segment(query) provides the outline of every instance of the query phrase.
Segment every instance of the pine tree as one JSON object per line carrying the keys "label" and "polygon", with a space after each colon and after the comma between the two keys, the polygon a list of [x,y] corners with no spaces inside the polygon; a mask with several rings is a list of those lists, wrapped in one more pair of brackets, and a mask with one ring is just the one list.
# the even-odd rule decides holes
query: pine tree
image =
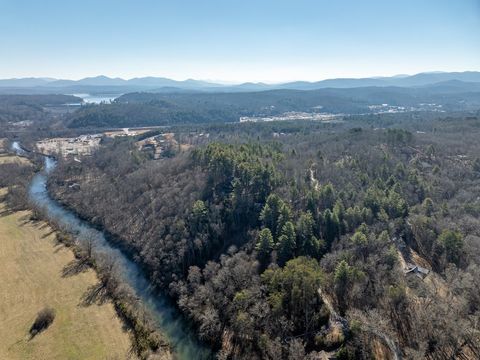
{"label": "pine tree", "polygon": [[424,210],[425,214],[425,215],[430,217],[433,213],[434,209],[434,205],[432,199],[430,198],[426,198],[423,203],[422,206]]}
{"label": "pine tree", "polygon": [[327,247],[329,247],[338,235],[339,231],[339,222],[337,216],[330,211],[330,209],[326,209],[324,212],[323,216],[324,222],[324,227],[323,236],[326,242]]}
{"label": "pine tree", "polygon": [[355,281],[362,279],[366,275],[356,268],[349,265],[344,259],[337,264],[334,274],[335,291],[339,305],[340,311],[343,314],[347,306],[349,294],[349,290]]}
{"label": "pine tree", "polygon": [[338,220],[338,227],[339,235],[344,234],[346,231],[345,216],[345,208],[341,199],[338,199],[335,204],[334,207],[333,212],[334,214]]}
{"label": "pine tree", "polygon": [[307,212],[302,214],[299,220],[298,228],[298,246],[299,244],[301,254],[316,257],[318,256],[320,248],[320,243],[314,235],[314,230],[313,232],[314,225],[314,221],[311,212]]}
{"label": "pine tree", "polygon": [[256,249],[258,252],[258,258],[260,262],[264,265],[270,260],[270,254],[273,249],[274,245],[273,237],[271,232],[269,228],[264,228],[260,232],[256,247]]}
{"label": "pine tree", "polygon": [[278,256],[279,264],[282,266],[289,260],[294,257],[296,248],[296,236],[294,224],[288,220],[282,228],[281,234],[279,238],[277,247],[278,251]]}
{"label": "pine tree", "polygon": [[260,219],[264,227],[269,228],[271,232],[275,239],[277,239],[285,222],[289,221],[291,216],[291,212],[288,206],[278,195],[274,194],[270,194],[268,197],[260,215]]}
{"label": "pine tree", "polygon": [[277,231],[277,235],[276,233],[277,238],[282,234],[283,230],[284,227],[287,222],[291,221],[291,210],[290,208],[287,204],[283,204],[280,209],[280,211],[278,215],[276,227]]}
{"label": "pine tree", "polygon": [[320,202],[323,209],[332,209],[333,206],[335,202],[336,194],[335,196],[335,191],[332,184],[328,184],[324,186],[323,186],[320,191]]}
{"label": "pine tree", "polygon": [[442,244],[445,250],[446,256],[447,261],[458,265],[460,261],[461,257],[461,253],[464,245],[464,241],[461,233],[455,231],[447,230],[443,230],[438,239],[439,243]]}

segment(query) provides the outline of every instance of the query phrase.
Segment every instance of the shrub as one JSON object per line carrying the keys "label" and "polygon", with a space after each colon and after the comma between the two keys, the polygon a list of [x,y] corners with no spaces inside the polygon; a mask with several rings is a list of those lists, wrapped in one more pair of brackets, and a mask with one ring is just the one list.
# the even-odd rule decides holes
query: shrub
{"label": "shrub", "polygon": [[55,310],[49,307],[46,307],[39,312],[34,322],[29,331],[32,338],[38,334],[39,333],[47,329],[53,322],[55,318]]}

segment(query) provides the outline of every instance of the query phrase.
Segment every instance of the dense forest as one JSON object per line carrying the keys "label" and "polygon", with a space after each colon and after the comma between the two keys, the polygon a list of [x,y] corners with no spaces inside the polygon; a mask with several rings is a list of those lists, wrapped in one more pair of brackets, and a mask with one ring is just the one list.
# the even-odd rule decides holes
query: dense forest
{"label": "dense forest", "polygon": [[82,99],[78,97],[70,95],[55,94],[45,95],[16,95],[11,94],[7,95],[0,95],[0,107],[7,105],[16,106],[23,105],[38,106],[59,105],[77,103],[81,103]]}
{"label": "dense forest", "polygon": [[147,126],[172,125],[182,123],[187,123],[229,122],[238,121],[238,113],[234,111],[217,107],[214,108],[205,106],[200,108],[194,109],[179,107],[172,103],[161,101],[155,101],[145,104],[130,104],[118,103],[82,106],[83,107],[68,118],[70,128],[113,128],[124,127]]}
{"label": "dense forest", "polygon": [[0,138],[7,131],[11,133],[18,131],[25,127],[32,125],[35,121],[35,126],[42,126],[46,122],[55,118],[57,114],[49,110],[65,104],[76,103],[81,103],[82,99],[74,96],[64,95],[0,95]]}
{"label": "dense forest", "polygon": [[[475,359],[480,357],[480,292],[480,185],[479,113],[412,113],[350,117],[339,123],[299,122],[287,123],[189,126],[175,129],[180,144],[194,134],[208,132],[209,137],[169,157],[154,161],[136,148],[134,138],[121,138],[107,142],[92,156],[81,161],[61,160],[49,182],[49,190],[67,206],[107,231],[115,242],[140,263],[158,290],[168,293],[196,329],[200,338],[215,349],[220,359],[293,359],[316,358],[323,352],[341,359],[397,358],[422,359]],[[107,111],[102,106],[81,111]],[[159,105],[153,100],[151,106],[170,107],[169,103]]]}
{"label": "dense forest", "polygon": [[480,106],[479,97],[480,90],[477,85],[471,88],[457,87],[453,84],[442,84],[424,88],[372,87],[341,89],[324,89],[307,91],[291,90],[273,90],[269,91],[232,93],[224,92],[211,93],[207,92],[193,92],[129,93],[121,96],[111,104],[83,106],[68,118],[69,128],[116,127],[127,127],[142,126],[238,122],[241,116],[273,116],[291,112],[343,114],[364,114],[379,111],[374,107],[384,104],[395,107],[402,107],[401,111],[410,110],[443,110],[451,111],[476,109]]}

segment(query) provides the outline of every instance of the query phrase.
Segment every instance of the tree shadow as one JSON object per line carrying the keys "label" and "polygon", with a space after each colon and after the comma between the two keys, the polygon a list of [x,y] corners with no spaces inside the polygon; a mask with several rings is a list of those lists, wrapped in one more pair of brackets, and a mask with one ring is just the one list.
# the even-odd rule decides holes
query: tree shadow
{"label": "tree shadow", "polygon": [[0,218],[3,217],[9,216],[10,215],[16,212],[10,209],[4,209],[0,211]]}
{"label": "tree shadow", "polygon": [[55,232],[56,231],[52,230],[48,232],[44,234],[43,234],[41,238],[43,239],[48,237],[55,233]]}
{"label": "tree shadow", "polygon": [[48,329],[53,322],[55,318],[55,310],[51,308],[46,308],[39,312],[29,331],[29,337],[28,341],[30,341],[38,335]]}
{"label": "tree shadow", "polygon": [[106,303],[109,298],[104,285],[100,282],[90,286],[84,294],[82,295],[80,304],[79,305],[84,307],[89,306],[94,304],[98,305],[102,305]]}
{"label": "tree shadow", "polygon": [[27,341],[31,341],[32,340],[38,335],[42,332],[41,331],[37,332],[32,332],[32,328],[31,330],[30,328]]}
{"label": "tree shadow", "polygon": [[84,259],[74,259],[65,266],[62,270],[62,277],[70,277],[76,275],[77,275],[88,270],[89,266],[88,262]]}
{"label": "tree shadow", "polygon": [[40,221],[38,220],[33,220],[30,215],[27,214],[20,217],[19,220],[22,225],[32,224],[36,225],[40,223]]}
{"label": "tree shadow", "polygon": [[[49,228],[50,226],[47,222],[43,222],[39,227],[39,229],[43,229],[42,230],[46,228]],[[41,219],[40,222],[42,221]],[[52,231],[53,233],[53,230]]]}
{"label": "tree shadow", "polygon": [[56,243],[55,246],[54,254],[55,252],[55,254],[61,251],[65,246],[63,246],[63,244]]}

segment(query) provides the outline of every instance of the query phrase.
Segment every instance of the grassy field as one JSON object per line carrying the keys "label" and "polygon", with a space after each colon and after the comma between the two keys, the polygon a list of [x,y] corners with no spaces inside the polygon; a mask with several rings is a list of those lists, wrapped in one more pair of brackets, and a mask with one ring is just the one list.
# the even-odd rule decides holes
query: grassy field
{"label": "grassy field", "polygon": [[11,163],[28,164],[30,163],[28,159],[22,157],[5,154],[0,154],[0,164]]}
{"label": "grassy field", "polygon": [[13,155],[10,155],[6,153],[7,144],[7,140],[2,138],[0,138],[0,164],[11,163],[15,163],[26,164],[30,163],[28,159],[21,157]]}
{"label": "grassy field", "polygon": [[[28,220],[28,212],[18,212],[6,215],[2,204],[0,204],[0,289],[0,359],[33,359],[37,360],[50,359],[129,359],[130,338],[128,333],[124,331],[121,320],[117,316],[111,303],[97,304],[86,306],[82,305],[82,297],[89,287],[97,283],[96,274],[91,270],[71,276],[62,276],[62,270],[75,259],[71,251],[55,243],[55,235],[51,233],[51,229],[43,223],[34,224]],[[30,340],[29,331],[38,311],[48,305],[56,310],[56,318],[49,328]]]}

